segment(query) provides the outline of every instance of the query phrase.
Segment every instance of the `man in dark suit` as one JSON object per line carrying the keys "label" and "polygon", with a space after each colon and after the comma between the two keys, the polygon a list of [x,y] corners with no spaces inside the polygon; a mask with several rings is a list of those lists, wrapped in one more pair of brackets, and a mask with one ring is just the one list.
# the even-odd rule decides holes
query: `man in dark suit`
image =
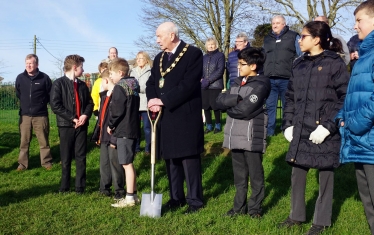
{"label": "man in dark suit", "polygon": [[[165,22],[158,27],[156,31],[157,42],[162,50],[155,58],[151,72],[151,75],[147,83],[146,92],[148,103],[148,107],[152,112],[157,112],[163,109],[163,113],[160,122],[158,140],[158,154],[165,160],[166,165],[170,191],[170,199],[165,206],[171,209],[183,206],[187,203],[189,205],[186,213],[196,212],[203,207],[203,197],[201,163],[200,155],[203,151],[204,147],[204,142],[203,125],[201,113],[202,106],[200,81],[202,77],[203,55],[201,51],[197,48],[187,44],[179,39],[178,30],[177,26],[171,22]],[[186,180],[187,190],[187,196],[185,196],[183,187],[184,179]]]}

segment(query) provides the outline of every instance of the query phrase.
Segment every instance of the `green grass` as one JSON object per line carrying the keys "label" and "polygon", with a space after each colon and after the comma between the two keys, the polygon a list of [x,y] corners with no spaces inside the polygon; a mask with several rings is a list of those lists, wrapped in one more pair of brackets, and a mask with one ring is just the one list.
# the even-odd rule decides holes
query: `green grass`
{"label": "green grass", "polygon": [[[30,148],[30,168],[23,172],[16,172],[18,155],[19,137],[16,121],[1,118],[0,124],[0,234],[303,234],[309,229],[313,216],[314,204],[318,194],[318,173],[315,169],[309,172],[306,192],[307,210],[307,222],[299,228],[287,229],[277,229],[277,224],[287,218],[290,210],[290,180],[291,168],[284,160],[288,145],[281,132],[269,139],[269,144],[263,162],[266,180],[266,197],[263,204],[264,210],[263,218],[258,220],[243,216],[231,218],[221,216],[232,207],[234,191],[230,152],[221,148],[223,134],[207,134],[205,140],[206,150],[202,157],[204,195],[206,207],[196,214],[183,215],[184,208],[163,213],[161,218],[155,219],[139,216],[140,207],[126,208],[113,208],[109,205],[114,202],[112,198],[104,197],[98,194],[99,182],[99,149],[91,143],[88,147],[87,162],[87,184],[86,193],[82,195],[55,193],[59,187],[61,172],[59,153],[59,142],[57,128],[51,124],[50,143],[54,160],[53,171],[47,171],[40,167],[38,144],[35,135]],[[347,165],[336,170],[332,225],[324,234],[366,234],[370,233],[358,194],[353,165]],[[138,154],[134,163],[137,170],[139,195],[150,192],[150,159],[142,154]],[[156,166],[156,185],[155,192],[163,194],[163,203],[169,199],[167,178],[163,161],[157,161]],[[95,121],[91,120],[90,129],[91,134]],[[55,123],[53,115],[50,123]],[[73,163],[73,177],[75,171]]]}

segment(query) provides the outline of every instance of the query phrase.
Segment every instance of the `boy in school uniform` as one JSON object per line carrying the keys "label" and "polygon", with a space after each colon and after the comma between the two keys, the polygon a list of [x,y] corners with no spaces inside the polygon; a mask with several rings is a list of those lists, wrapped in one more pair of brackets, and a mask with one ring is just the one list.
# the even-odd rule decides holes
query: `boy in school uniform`
{"label": "boy in school uniform", "polygon": [[135,153],[135,148],[137,139],[140,133],[139,108],[140,103],[139,90],[139,84],[135,78],[129,76],[129,66],[127,61],[122,58],[116,58],[110,63],[109,67],[110,77],[115,84],[112,93],[112,98],[109,107],[109,121],[107,131],[110,135],[117,137],[117,148],[119,164],[121,164],[125,170],[126,184],[126,197],[121,199],[116,203],[111,205],[114,207],[130,207],[141,202],[140,201],[137,196],[136,177],[136,172],[133,164]]}
{"label": "boy in school uniform", "polygon": [[[266,145],[266,131],[268,119],[265,107],[265,103],[270,91],[270,81],[268,77],[257,74],[261,70],[265,60],[265,56],[260,48],[246,48],[239,52],[238,57],[238,68],[240,73],[239,77],[235,79],[228,92],[220,94],[216,101],[219,108],[226,111],[228,115],[226,121],[224,132],[224,138],[223,147],[231,149],[232,163],[234,175],[234,182],[236,189],[233,206],[225,215],[232,216],[248,213],[251,218],[258,218],[262,216],[262,202],[265,196],[264,181],[264,172],[262,164],[263,153],[265,153]],[[247,204],[248,182],[249,175],[251,189],[252,193]]]}
{"label": "boy in school uniform", "polygon": [[369,0],[362,3],[355,9],[354,13],[356,22],[354,27],[358,34],[358,38],[362,41],[359,47],[359,58],[356,62],[352,71],[343,108],[341,109],[336,118],[336,122],[340,124],[341,142],[342,140],[340,155],[340,159],[341,163],[346,163],[353,162],[355,165],[356,176],[359,193],[364,207],[367,220],[372,234],[374,234],[374,148],[373,144],[374,132],[374,95],[373,91],[374,83],[374,70],[373,66],[374,62],[374,1]]}
{"label": "boy in school uniform", "polygon": [[56,115],[60,141],[60,153],[62,168],[61,186],[58,192],[68,192],[70,189],[71,165],[73,158],[75,158],[76,166],[75,190],[78,195],[84,192],[86,184],[86,163],[87,141],[87,130],[89,123],[88,121],[92,114],[93,106],[93,102],[88,88],[84,82],[78,79],[84,72],[83,66],[84,58],[78,55],[70,55],[65,58],[64,65],[65,75],[53,82],[51,92],[50,105],[52,110]]}
{"label": "boy in school uniform", "polygon": [[109,70],[105,69],[101,74],[101,86],[103,91],[99,93],[100,101],[100,111],[98,115],[98,120],[95,127],[92,138],[91,140],[96,142],[97,145],[100,146],[100,193],[106,196],[111,196],[111,192],[112,180],[115,192],[114,198],[118,200],[124,196],[124,171],[123,166],[119,164],[118,159],[117,150],[116,144],[117,138],[112,135],[109,135],[107,131],[109,111],[109,106],[112,96],[112,92],[115,85],[109,77]]}

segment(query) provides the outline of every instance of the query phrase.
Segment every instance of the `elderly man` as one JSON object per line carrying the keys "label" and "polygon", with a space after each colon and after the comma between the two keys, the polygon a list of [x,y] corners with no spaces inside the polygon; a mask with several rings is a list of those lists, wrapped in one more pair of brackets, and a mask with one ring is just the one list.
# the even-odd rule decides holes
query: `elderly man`
{"label": "elderly man", "polygon": [[[158,27],[156,31],[157,42],[162,51],[155,57],[151,71],[151,75],[146,85],[146,93],[148,100],[148,108],[155,113],[162,109],[158,139],[158,154],[165,160],[170,191],[170,199],[165,206],[170,209],[181,207],[187,203],[189,206],[186,213],[192,213],[197,211],[203,207],[203,195],[201,162],[200,155],[203,151],[204,140],[203,125],[201,114],[202,106],[200,80],[202,76],[203,59],[203,55],[201,51],[195,47],[187,44],[179,39],[178,28],[173,22],[165,22]],[[187,196],[185,196],[183,187],[184,179],[186,180],[187,190]]]}
{"label": "elderly man", "polygon": [[32,137],[32,129],[34,131],[39,143],[41,165],[49,171],[52,167],[52,157],[50,152],[49,139],[49,122],[47,105],[49,101],[52,82],[48,75],[38,70],[38,57],[34,54],[28,54],[25,59],[26,65],[25,71],[17,76],[15,85],[17,97],[20,99],[20,122],[19,126],[20,134],[20,151],[18,159],[19,166],[17,167],[17,171],[27,170],[28,166],[29,154],[29,147]]}
{"label": "elderly man", "polygon": [[101,61],[103,62],[110,63],[113,59],[118,58],[118,51],[116,47],[111,47],[109,50],[108,58],[107,58]]}
{"label": "elderly man", "polygon": [[300,36],[296,32],[289,30],[289,26],[286,26],[286,21],[284,17],[279,15],[273,17],[272,22],[272,31],[264,39],[264,48],[266,55],[266,59],[264,67],[264,74],[270,78],[271,86],[271,91],[266,103],[269,118],[267,132],[267,136],[274,136],[276,125],[276,112],[278,100],[278,96],[280,96],[283,108],[285,103],[285,95],[291,74],[292,64],[294,60],[297,56],[301,55],[301,51],[298,42]]}
{"label": "elderly man", "polygon": [[235,79],[239,76],[237,64],[238,64],[238,58],[237,56],[239,52],[245,48],[250,47],[250,44],[248,40],[248,35],[247,37],[246,33],[242,32],[237,35],[235,42],[235,47],[234,51],[230,52],[228,56],[227,65],[226,67],[228,75],[229,80],[227,83],[227,89],[233,84]]}
{"label": "elderly man", "polygon": [[[342,44],[344,55],[343,59],[346,65],[348,65],[350,61],[350,52],[346,42],[341,36],[336,34],[332,33],[333,38],[336,38],[340,40]],[[318,21],[325,22],[328,26],[329,24],[329,19],[325,16],[319,16],[315,18],[314,21]]]}

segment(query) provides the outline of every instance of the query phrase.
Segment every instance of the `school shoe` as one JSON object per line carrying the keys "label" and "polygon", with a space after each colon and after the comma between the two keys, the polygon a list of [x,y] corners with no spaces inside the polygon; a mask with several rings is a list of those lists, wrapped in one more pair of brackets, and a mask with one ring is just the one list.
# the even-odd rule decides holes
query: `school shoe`
{"label": "school shoe", "polygon": [[183,201],[176,200],[170,199],[164,206],[163,204],[163,208],[166,209],[171,210],[176,209],[182,207],[186,205],[186,201],[185,200]]}
{"label": "school shoe", "polygon": [[313,223],[311,227],[306,234],[307,235],[316,235],[320,234],[324,231],[326,227],[325,226],[315,225]]}
{"label": "school shoe", "polygon": [[184,213],[185,214],[190,214],[198,212],[201,208],[202,210],[202,207],[200,207],[189,205],[187,209]]}
{"label": "school shoe", "polygon": [[292,227],[296,225],[299,225],[303,222],[293,220],[288,217],[286,220],[278,224],[278,228],[284,228],[282,227],[288,228]]}
{"label": "school shoe", "polygon": [[141,201],[138,196],[134,194],[133,198],[134,197],[135,204],[140,204],[141,202]]}
{"label": "school shoe", "polygon": [[110,205],[113,207],[119,208],[130,207],[135,206],[135,201],[134,199],[126,198],[121,198],[117,203],[113,204]]}
{"label": "school shoe", "polygon": [[253,219],[258,219],[262,218],[262,214],[258,213],[253,213],[255,214],[249,214],[249,216]]}
{"label": "school shoe", "polygon": [[114,199],[114,200],[118,200],[117,201],[123,198],[124,196],[124,194],[119,192],[115,192]]}
{"label": "school shoe", "polygon": [[240,215],[243,215],[243,213],[237,212],[233,209],[231,209],[225,214],[223,215],[225,216],[232,217]]}

